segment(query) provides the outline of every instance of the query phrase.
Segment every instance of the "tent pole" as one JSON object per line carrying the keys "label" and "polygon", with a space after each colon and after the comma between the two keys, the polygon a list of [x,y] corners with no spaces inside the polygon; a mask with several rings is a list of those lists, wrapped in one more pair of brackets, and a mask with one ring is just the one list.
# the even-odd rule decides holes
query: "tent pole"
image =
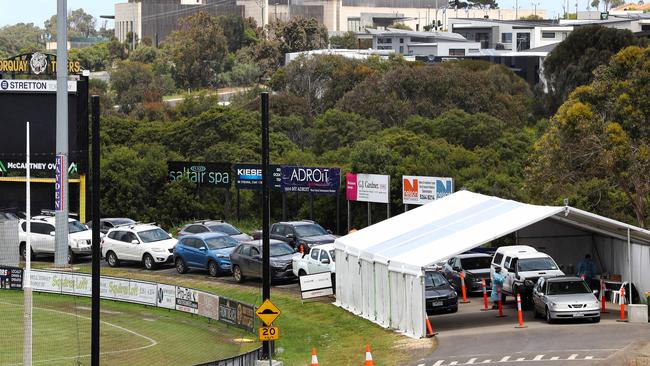
{"label": "tent pole", "polygon": [[629,283],[629,299],[630,297],[629,303],[631,306],[633,297],[632,294],[632,268],[631,251],[631,247],[630,230],[628,226],[627,230],[627,234],[628,254],[628,261]]}
{"label": "tent pole", "polygon": [[349,233],[351,229],[351,212],[350,201],[348,200],[346,200],[347,204],[347,233]]}

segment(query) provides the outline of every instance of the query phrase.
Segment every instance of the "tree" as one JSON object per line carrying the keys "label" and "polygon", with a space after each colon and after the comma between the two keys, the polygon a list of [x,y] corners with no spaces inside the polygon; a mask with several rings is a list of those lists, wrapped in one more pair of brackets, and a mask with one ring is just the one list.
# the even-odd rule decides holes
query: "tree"
{"label": "tree", "polygon": [[19,23],[14,25],[6,26],[0,28],[0,56],[4,55],[5,57],[27,52],[31,52],[44,49],[43,39],[44,31],[32,23]]}
{"label": "tree", "polygon": [[[621,5],[625,4],[625,0],[604,0],[603,3],[604,11],[608,11],[609,9],[617,7]],[[600,4],[600,0],[592,0],[590,4],[594,8],[598,9],[598,8]]]}
{"label": "tree", "polygon": [[[561,197],[576,192],[575,187],[591,187],[609,185],[621,191],[632,209],[638,225],[645,228],[647,222],[650,194],[650,177],[647,173],[650,168],[650,104],[647,98],[650,92],[650,49],[632,46],[619,51],[610,61],[608,65],[598,68],[591,84],[577,88],[560,108],[551,121],[548,130],[535,147],[535,156],[529,170],[529,183],[537,197]],[[579,196],[585,197],[590,192],[578,192]]]}
{"label": "tree", "polygon": [[[67,15],[68,29],[68,37],[89,37],[98,35],[96,28],[96,19],[91,15],[87,13],[81,8],[74,10],[69,10]],[[44,24],[47,37],[52,41],[56,40],[57,30],[57,15],[52,15]]]}
{"label": "tree", "polygon": [[78,60],[83,68],[92,71],[105,70],[110,63],[110,58],[108,46],[109,42],[101,42],[91,45],[91,46],[78,49],[71,49],[69,52],[69,56],[70,60]]}
{"label": "tree", "polygon": [[318,155],[328,151],[333,151],[345,146],[350,146],[354,143],[366,138],[380,129],[380,125],[379,121],[372,119],[368,119],[354,113],[346,113],[335,109],[331,109],[316,118],[313,129],[311,143],[312,150]]}
{"label": "tree", "polygon": [[170,84],[163,79],[154,74],[151,66],[140,62],[127,61],[123,61],[118,64],[117,68],[111,71],[111,86],[116,94],[116,101],[120,106],[120,110],[127,113],[134,109],[138,103],[147,102],[157,102],[161,100],[163,95],[169,92]]}
{"label": "tree", "polygon": [[172,73],[178,85],[185,88],[209,87],[216,82],[216,75],[223,71],[225,59],[228,52],[228,46],[222,27],[216,17],[211,16],[205,12],[200,12],[179,20],[178,27],[169,37],[165,47],[173,64]]}
{"label": "tree", "polygon": [[287,53],[305,51],[316,49],[326,48],[328,43],[328,32],[326,27],[322,25],[314,18],[293,17],[290,21],[285,23],[278,21],[271,24],[271,32],[280,43],[280,48],[283,53]]}
{"label": "tree", "polygon": [[549,94],[548,110],[552,113],[556,111],[559,106],[577,86],[585,85],[591,82],[593,78],[593,72],[598,66],[607,64],[612,55],[625,47],[640,43],[629,30],[625,30],[598,26],[589,26],[576,29],[562,42],[558,45],[544,61],[544,74],[548,82]]}
{"label": "tree", "polygon": [[492,9],[496,9],[498,8],[498,4],[496,0],[468,0],[468,6],[483,9],[488,8]]}
{"label": "tree", "polygon": [[528,21],[532,21],[543,20],[542,16],[535,14],[528,14],[530,15],[523,17],[525,16],[520,17],[520,20]]}
{"label": "tree", "polygon": [[154,63],[158,57],[159,49],[151,46],[141,45],[139,47],[129,53],[128,58],[130,61],[134,61],[139,62],[150,64]]}
{"label": "tree", "polygon": [[227,40],[229,52],[234,52],[243,47],[258,43],[258,36],[255,30],[257,27],[254,20],[250,18],[246,19],[239,16],[220,16],[216,18],[219,25],[220,25]]}
{"label": "tree", "polygon": [[357,49],[358,47],[356,33],[352,31],[348,31],[339,36],[334,36],[330,37],[330,43],[333,48],[350,49]]}

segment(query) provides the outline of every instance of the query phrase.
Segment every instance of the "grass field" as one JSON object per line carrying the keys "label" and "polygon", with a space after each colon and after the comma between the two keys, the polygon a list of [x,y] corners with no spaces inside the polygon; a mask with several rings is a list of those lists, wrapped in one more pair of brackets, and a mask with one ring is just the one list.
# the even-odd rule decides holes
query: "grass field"
{"label": "grass field", "polygon": [[[252,339],[250,333],[216,322],[209,322],[205,318],[168,310],[102,300],[101,352],[101,365],[190,365],[236,355],[257,347],[259,343],[242,341]],[[69,296],[34,293],[33,328],[33,364],[52,365],[90,365],[90,299]],[[0,291],[0,365],[17,365],[22,363],[23,315],[23,293],[16,291]]]}

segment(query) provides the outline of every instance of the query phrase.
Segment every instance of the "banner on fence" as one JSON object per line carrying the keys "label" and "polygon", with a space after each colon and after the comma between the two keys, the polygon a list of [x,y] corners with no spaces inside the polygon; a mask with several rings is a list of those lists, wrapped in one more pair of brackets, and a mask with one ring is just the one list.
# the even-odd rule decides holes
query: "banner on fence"
{"label": "banner on fence", "polygon": [[23,271],[21,268],[9,267],[0,267],[0,289],[14,289],[18,290],[22,289],[23,281]]}
{"label": "banner on fence", "polygon": [[451,178],[432,177],[420,176],[402,176],[403,190],[403,203],[420,205],[428,203],[453,193],[453,179]]}
{"label": "banner on fence", "polygon": [[221,297],[219,299],[219,321],[242,328],[252,332],[254,329],[254,317],[255,315],[253,306],[241,303],[237,301]]}
{"label": "banner on fence", "polygon": [[390,176],[386,175],[364,174],[346,173],[346,198],[350,201],[357,201],[383,203],[388,203],[389,201],[390,188],[389,183]]}
{"label": "banner on fence", "polygon": [[334,168],[308,167],[292,166],[282,166],[282,188],[284,192],[298,192],[325,195],[336,195],[340,185],[340,168]]}
{"label": "banner on fence", "polygon": [[163,284],[157,284],[157,299],[156,305],[161,308],[174,309],[176,308],[176,286],[169,285]]}

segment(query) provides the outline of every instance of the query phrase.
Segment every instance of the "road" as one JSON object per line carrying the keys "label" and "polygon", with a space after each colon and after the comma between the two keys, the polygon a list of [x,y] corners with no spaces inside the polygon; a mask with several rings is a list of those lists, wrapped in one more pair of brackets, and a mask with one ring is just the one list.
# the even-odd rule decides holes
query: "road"
{"label": "road", "polygon": [[646,324],[619,323],[615,321],[619,315],[612,303],[608,314],[603,314],[601,322],[597,324],[589,322],[565,322],[558,324],[548,324],[543,320],[535,319],[531,311],[524,312],[524,324],[526,328],[516,329],[517,321],[516,309],[513,303],[507,303],[504,309],[505,318],[496,318],[497,311],[481,311],[483,302],[481,298],[471,298],[471,304],[462,304],[458,313],[431,316],[430,320],[435,331],[439,332],[437,338],[439,346],[431,356],[413,363],[412,366],[441,366],[481,364],[486,365],[504,365],[514,363],[518,365],[555,366],[570,364],[585,365],[628,365],[627,361],[639,356],[641,351],[650,341],[650,326]]}

